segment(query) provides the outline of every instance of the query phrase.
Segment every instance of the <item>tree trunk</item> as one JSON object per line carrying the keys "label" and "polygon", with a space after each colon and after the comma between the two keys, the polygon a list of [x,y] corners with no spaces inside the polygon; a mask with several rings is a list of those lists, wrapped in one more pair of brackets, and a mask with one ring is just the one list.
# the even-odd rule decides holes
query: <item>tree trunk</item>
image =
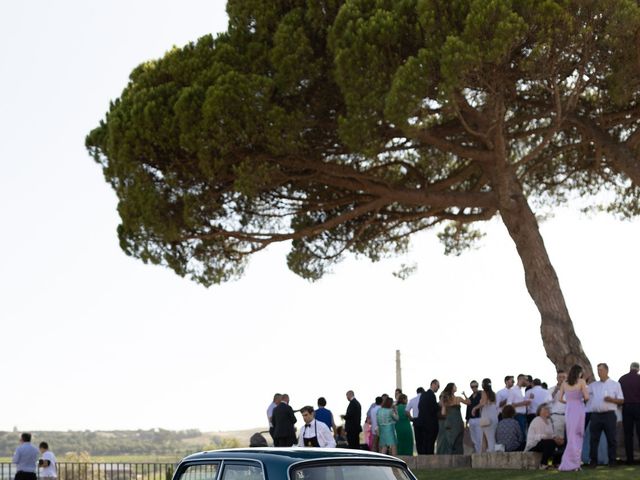
{"label": "tree trunk", "polygon": [[547,355],[557,368],[561,368],[567,371],[575,364],[583,366],[585,378],[593,377],[592,367],[575,332],[560,286],[558,278],[550,260],[540,232],[537,220],[524,195],[522,186],[508,166],[500,183],[504,191],[499,193],[500,212],[504,223],[515,244],[524,268],[526,286],[541,315],[541,333],[544,347]]}

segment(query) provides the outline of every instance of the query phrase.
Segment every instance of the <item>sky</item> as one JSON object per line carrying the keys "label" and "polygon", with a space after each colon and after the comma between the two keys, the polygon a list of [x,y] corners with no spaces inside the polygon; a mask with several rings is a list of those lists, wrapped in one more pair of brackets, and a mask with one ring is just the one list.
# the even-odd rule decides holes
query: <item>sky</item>
{"label": "sky", "polygon": [[[188,429],[220,431],[266,427],[266,409],[274,392],[289,393],[294,409],[314,402],[324,395],[335,414],[345,413],[345,392],[352,388],[365,407],[378,395],[395,389],[395,351],[401,350],[403,388],[410,394],[436,377],[443,384],[453,381],[464,391],[472,379],[493,378],[494,389],[501,388],[503,376],[525,373],[553,383],[555,370],[544,353],[539,331],[539,314],[525,288],[522,266],[506,230],[497,218],[482,226],[487,235],[476,249],[457,257],[445,257],[434,231],[413,236],[410,254],[372,264],[368,259],[348,258],[318,283],[309,283],[286,270],[287,244],[275,245],[254,257],[242,279],[207,289],[169,271],[126,256],[118,247],[116,197],[84,147],[84,136],[102,120],[110,102],[119,96],[134,66],[205,35],[227,29],[223,0],[57,1],[4,2],[0,8],[0,184],[0,367],[2,399],[0,430]],[[612,378],[626,373],[630,362],[640,360],[638,311],[639,221],[620,221],[606,215],[585,215],[563,207],[540,227],[583,347],[593,363],[608,362]],[[416,273],[403,282],[392,275],[404,263],[418,265]]]}

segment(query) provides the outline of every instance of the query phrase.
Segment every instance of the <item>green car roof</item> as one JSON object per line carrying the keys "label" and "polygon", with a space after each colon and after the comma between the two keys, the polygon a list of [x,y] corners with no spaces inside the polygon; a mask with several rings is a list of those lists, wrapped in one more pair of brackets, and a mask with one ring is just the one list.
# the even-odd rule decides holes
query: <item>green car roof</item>
{"label": "green car roof", "polygon": [[177,477],[186,465],[219,461],[242,461],[252,460],[260,463],[264,466],[267,479],[286,479],[289,466],[303,462],[325,461],[329,462],[341,460],[348,462],[362,462],[368,464],[392,464],[406,468],[406,464],[401,460],[391,456],[360,450],[333,448],[296,448],[267,447],[263,448],[241,448],[209,451],[193,454],[183,459],[176,472]]}

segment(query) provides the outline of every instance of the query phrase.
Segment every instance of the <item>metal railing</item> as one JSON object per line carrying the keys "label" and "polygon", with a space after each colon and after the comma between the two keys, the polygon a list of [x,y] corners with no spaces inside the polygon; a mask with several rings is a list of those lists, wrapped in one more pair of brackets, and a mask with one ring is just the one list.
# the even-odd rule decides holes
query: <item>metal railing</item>
{"label": "metal railing", "polygon": [[[57,466],[58,474],[58,480],[171,480],[176,464],[172,463],[104,463],[92,462],[88,463],[70,462],[58,462]],[[16,466],[8,462],[0,462],[0,480],[13,480],[16,473]]]}

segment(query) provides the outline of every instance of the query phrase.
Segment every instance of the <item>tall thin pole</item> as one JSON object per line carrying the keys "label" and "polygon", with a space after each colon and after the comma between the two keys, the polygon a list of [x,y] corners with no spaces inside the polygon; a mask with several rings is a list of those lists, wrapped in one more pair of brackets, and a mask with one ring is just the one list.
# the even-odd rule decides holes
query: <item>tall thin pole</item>
{"label": "tall thin pole", "polygon": [[396,388],[401,389],[402,389],[402,382],[401,365],[401,361],[400,350],[396,350]]}

